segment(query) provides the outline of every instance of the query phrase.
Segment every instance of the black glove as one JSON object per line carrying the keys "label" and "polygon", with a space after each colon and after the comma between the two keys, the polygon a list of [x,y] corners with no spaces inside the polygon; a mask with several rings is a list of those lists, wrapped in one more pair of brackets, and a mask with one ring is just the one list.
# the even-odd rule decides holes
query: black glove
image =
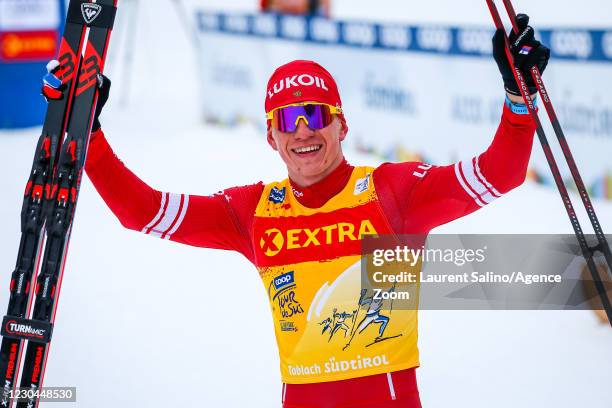
{"label": "black glove", "polygon": [[101,125],[99,121],[99,116],[101,112],[109,97],[111,82],[109,78],[102,74],[98,74],[97,78],[98,92],[98,98],[95,111],[92,128],[92,133],[100,129]]}
{"label": "black glove", "polygon": [[[56,75],[60,68],[60,63],[56,60],[52,60],[47,65],[47,70],[48,72],[43,79],[43,84],[41,92],[47,101],[52,100],[57,100],[63,98],[65,87]],[[99,120],[99,116],[104,106],[108,99],[111,85],[110,79],[102,74],[99,74],[97,78],[98,94],[98,98],[92,126],[92,131],[97,131],[101,126]]]}
{"label": "black glove", "polygon": [[[531,75],[530,71],[533,66],[537,66],[540,72],[543,73],[548,63],[550,56],[550,49],[545,46],[534,38],[534,29],[529,25],[529,16],[520,13],[517,17],[517,24],[519,28],[519,34],[513,32],[509,36],[510,50],[514,58],[515,66],[519,68],[522,73],[530,94],[537,93],[537,87]],[[506,55],[504,37],[505,34],[502,29],[498,29],[494,35],[492,40],[493,44],[493,55],[501,73],[506,91],[514,95],[520,96],[521,94],[514,77],[513,70],[509,63]]]}

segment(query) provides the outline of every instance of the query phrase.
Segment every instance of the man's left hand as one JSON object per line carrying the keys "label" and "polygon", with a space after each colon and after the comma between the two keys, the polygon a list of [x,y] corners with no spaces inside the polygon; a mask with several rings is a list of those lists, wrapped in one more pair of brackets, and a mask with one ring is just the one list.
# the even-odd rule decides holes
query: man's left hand
{"label": "man's left hand", "polygon": [[[545,46],[539,41],[535,39],[534,30],[529,24],[529,17],[525,14],[519,14],[517,17],[517,23],[519,30],[518,35],[513,31],[509,36],[510,50],[514,58],[515,66],[519,68],[524,75],[524,78],[530,94],[534,94],[538,91],[536,85],[529,71],[536,65],[541,73],[543,73],[548,63],[550,56],[550,49]],[[514,77],[513,69],[507,59],[505,48],[504,33],[502,29],[498,29],[493,38],[493,55],[501,73],[506,91],[512,95],[521,96],[519,89]]]}

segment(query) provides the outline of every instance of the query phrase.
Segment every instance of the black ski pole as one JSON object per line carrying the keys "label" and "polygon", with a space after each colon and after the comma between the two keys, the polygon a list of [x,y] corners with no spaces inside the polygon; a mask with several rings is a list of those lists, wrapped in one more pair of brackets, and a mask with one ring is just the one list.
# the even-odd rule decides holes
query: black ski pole
{"label": "black ski pole", "polygon": [[[610,248],[591,201],[587,190],[581,176],[576,163],[557,116],[551,101],[550,96],[541,77],[541,73],[536,65],[531,70],[532,77],[538,89],[555,133],[558,140],[567,163],[593,228],[599,244],[598,248],[603,254],[607,263],[609,272],[612,274],[612,256]],[[510,0],[502,0],[505,6],[513,26],[513,30],[518,34],[517,16]]]}
{"label": "black ski pole", "polygon": [[568,215],[581,249],[584,258],[591,273],[597,291],[599,295],[610,324],[612,327],[612,306],[606,292],[606,289],[600,276],[593,258],[594,254],[594,249],[589,246],[581,226],[556,162],[534,105],[533,100],[530,95],[522,73],[519,68],[515,66],[514,57],[511,52],[509,40],[494,0],[486,0],[497,30],[498,29],[504,30],[505,51],[509,62],[514,68],[514,76],[524,101],[536,125],[536,132],[542,147]]}

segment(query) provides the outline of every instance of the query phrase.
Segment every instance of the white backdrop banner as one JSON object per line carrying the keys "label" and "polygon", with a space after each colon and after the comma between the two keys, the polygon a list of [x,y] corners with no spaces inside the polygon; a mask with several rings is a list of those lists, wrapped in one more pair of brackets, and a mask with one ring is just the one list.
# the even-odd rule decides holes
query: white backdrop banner
{"label": "white backdrop banner", "polygon": [[[444,164],[483,152],[491,141],[499,120],[504,100],[503,84],[491,53],[492,27],[472,27],[385,25],[372,23],[268,14],[225,14],[198,12],[196,16],[200,49],[203,113],[208,120],[231,124],[242,121],[252,121],[264,128],[264,101],[268,77],[276,67],[294,59],[312,59],[324,65],[337,80],[350,132],[346,142],[353,146],[379,154],[389,160],[404,160],[416,157],[437,164]],[[552,50],[553,57],[544,75],[554,105],[584,178],[596,196],[611,196],[609,172],[612,164],[612,30],[572,29],[539,30],[538,35]],[[550,181],[549,171],[540,147],[535,146],[531,163],[534,173],[544,182]],[[546,125],[545,130],[551,144],[555,137],[552,128]],[[541,109],[540,116],[547,125],[546,110]],[[561,160],[560,148],[555,155]]]}
{"label": "white backdrop banner", "polygon": [[58,0],[0,0],[0,31],[38,30],[49,29],[55,30],[60,24],[60,9]]}

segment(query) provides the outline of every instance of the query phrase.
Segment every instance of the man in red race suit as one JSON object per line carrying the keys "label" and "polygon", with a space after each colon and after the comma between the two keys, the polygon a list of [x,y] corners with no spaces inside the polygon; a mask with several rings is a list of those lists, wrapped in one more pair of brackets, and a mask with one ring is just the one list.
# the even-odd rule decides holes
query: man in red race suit
{"label": "man in red race suit", "polygon": [[[287,165],[288,179],[279,182],[232,187],[206,197],[157,191],[141,180],[114,155],[97,119],[111,87],[107,78],[101,77],[99,98],[85,170],[103,200],[126,228],[188,245],[237,251],[250,260],[259,272],[269,295],[281,361],[283,407],[421,407],[414,369],[419,366],[416,311],[399,311],[390,318],[383,305],[361,290],[355,268],[361,258],[359,241],[367,234],[426,234],[433,228],[473,212],[524,182],[536,126],[524,106],[504,51],[503,31],[493,37],[493,54],[503,77],[506,93],[499,126],[488,149],[476,157],[444,167],[419,162],[385,163],[376,168],[353,166],[343,157],[342,142],[347,136],[348,126],[335,80],[325,68],[312,61],[292,61],[275,70],[265,91],[265,110],[268,121],[267,142]],[[544,71],[550,51],[536,40],[526,18],[522,17],[520,34],[511,36],[512,50],[523,73],[535,65]],[[43,93],[49,98],[57,97],[57,91],[45,83]],[[529,92],[535,94],[535,83],[528,81]]]}

